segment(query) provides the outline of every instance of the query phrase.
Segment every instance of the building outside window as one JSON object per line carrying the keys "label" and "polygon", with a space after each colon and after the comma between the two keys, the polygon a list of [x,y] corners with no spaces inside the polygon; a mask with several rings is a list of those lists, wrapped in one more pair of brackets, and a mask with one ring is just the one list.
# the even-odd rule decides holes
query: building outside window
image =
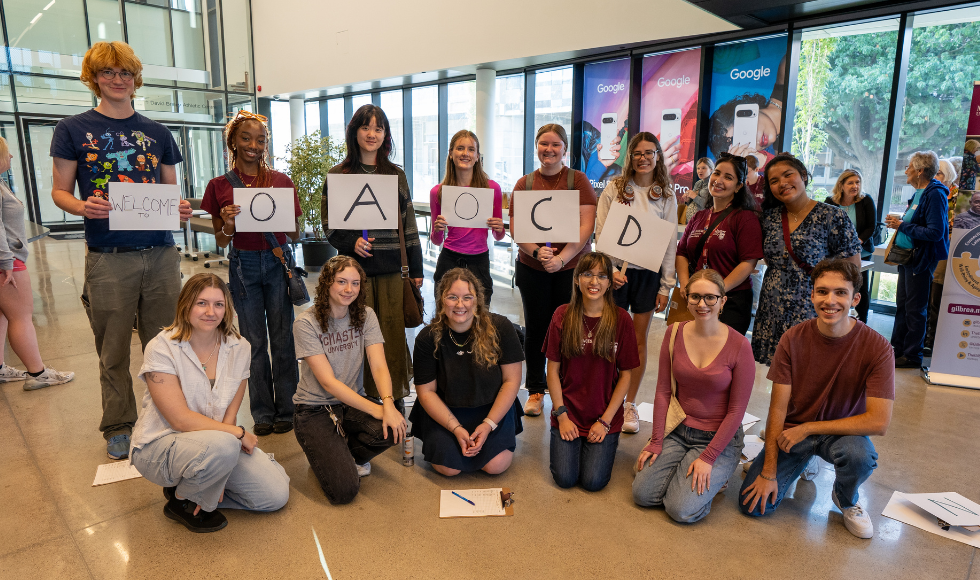
{"label": "building outside window", "polygon": [[[572,124],[571,120],[573,92],[573,70],[571,66],[554,69],[537,71],[535,75],[534,132],[544,124],[556,123],[562,125],[570,140],[572,133]],[[563,161],[566,166],[570,166],[570,151],[567,151]],[[534,135],[529,135],[528,140],[528,146],[533,148]],[[534,164],[535,169],[540,168],[540,163],[535,153]]]}
{"label": "building outside window", "polygon": [[524,74],[496,77],[494,130],[495,168],[486,168],[491,178],[498,182],[504,192],[509,194],[517,180],[523,175],[524,151]]}
{"label": "building outside window", "polygon": [[[476,127],[475,100],[475,80],[448,84],[448,101],[447,105],[448,121],[448,136],[450,140],[460,130],[468,130],[475,133]],[[444,159],[448,152],[440,152],[440,156]]]}
{"label": "building outside window", "polygon": [[335,98],[327,101],[328,117],[328,133],[332,141],[342,143],[345,139],[345,128],[346,126],[344,114],[344,98]]}
{"label": "building outside window", "polygon": [[433,86],[412,89],[413,135],[413,180],[412,187],[413,201],[428,203],[430,189],[440,182],[438,165],[440,158],[438,147],[439,123],[438,114],[439,110],[438,88]]}
{"label": "building outside window", "polygon": [[393,150],[392,161],[399,166],[404,165],[404,134],[403,125],[404,121],[403,106],[403,96],[401,90],[382,92],[380,95],[380,105],[388,119],[391,130],[393,145]]}

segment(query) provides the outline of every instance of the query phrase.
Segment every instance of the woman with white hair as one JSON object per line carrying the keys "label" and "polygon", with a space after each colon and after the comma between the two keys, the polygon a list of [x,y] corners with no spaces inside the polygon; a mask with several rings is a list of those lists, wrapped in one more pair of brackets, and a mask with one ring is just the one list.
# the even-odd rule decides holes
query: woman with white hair
{"label": "woman with white hair", "polygon": [[[876,209],[872,198],[864,193],[862,187],[862,175],[857,169],[846,169],[839,177],[832,191],[832,197],[825,200],[827,204],[840,207],[845,210],[848,217],[854,226],[861,243],[861,260],[870,260],[874,252],[874,245],[872,239],[877,221]],[[859,290],[860,300],[856,308],[860,321],[867,323],[868,314],[870,303],[870,288],[868,271],[864,271],[862,275],[862,284]]]}
{"label": "woman with white hair", "polygon": [[902,218],[892,215],[886,216],[886,226],[896,230],[894,247],[905,251],[906,256],[898,266],[899,275],[896,302],[896,312],[891,342],[896,354],[896,368],[916,368],[921,367],[926,327],[929,292],[937,262],[947,258],[949,245],[948,232],[948,188],[935,178],[939,170],[939,157],[931,151],[913,153],[905,170],[907,181],[916,190]]}
{"label": "woman with white hair", "polygon": [[[933,278],[928,307],[927,328],[925,341],[924,356],[931,357],[938,321],[938,317],[941,304],[947,260],[939,260]],[[941,159],[939,163],[939,172],[934,177],[949,189],[947,197],[950,229],[952,226],[958,192],[957,181],[957,172],[951,160]],[[949,236],[949,229],[946,234]]]}

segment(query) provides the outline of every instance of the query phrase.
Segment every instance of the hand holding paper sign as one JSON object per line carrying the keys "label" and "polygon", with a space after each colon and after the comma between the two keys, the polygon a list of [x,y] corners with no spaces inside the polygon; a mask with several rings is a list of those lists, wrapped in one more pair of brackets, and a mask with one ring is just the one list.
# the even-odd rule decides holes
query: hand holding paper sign
{"label": "hand holding paper sign", "polygon": [[443,185],[441,189],[441,201],[442,213],[447,225],[453,227],[479,228],[484,227],[488,219],[493,217],[494,190],[486,188],[473,188]]}
{"label": "hand holding paper sign", "polygon": [[127,230],[173,230],[179,227],[182,202],[178,185],[162,184],[142,184],[123,182],[110,182],[108,195],[112,210],[108,214],[110,231]]}
{"label": "hand holding paper sign", "polygon": [[580,227],[579,192],[575,190],[548,191],[544,190],[523,190],[514,192],[514,227],[515,241],[519,243],[575,243],[580,241]]}
{"label": "hand holding paper sign", "polygon": [[294,190],[290,188],[234,188],[233,193],[235,204],[241,208],[235,219],[236,231],[241,232],[292,232],[296,229],[294,209]]}
{"label": "hand holding paper sign", "polygon": [[639,211],[637,207],[614,203],[610,208],[599,239],[596,244],[596,250],[655,272],[660,271],[668,246],[676,237],[677,225],[659,218],[651,212]]}
{"label": "hand holding paper sign", "polygon": [[397,229],[400,217],[398,197],[398,177],[394,175],[334,174],[328,174],[327,219],[329,228],[333,230]]}

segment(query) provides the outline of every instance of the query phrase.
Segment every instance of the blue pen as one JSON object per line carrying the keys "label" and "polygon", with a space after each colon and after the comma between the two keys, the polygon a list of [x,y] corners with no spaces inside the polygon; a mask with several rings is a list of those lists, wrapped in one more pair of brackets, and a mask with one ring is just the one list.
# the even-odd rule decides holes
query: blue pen
{"label": "blue pen", "polygon": [[452,490],[452,494],[456,496],[474,506],[475,506],[475,503]]}

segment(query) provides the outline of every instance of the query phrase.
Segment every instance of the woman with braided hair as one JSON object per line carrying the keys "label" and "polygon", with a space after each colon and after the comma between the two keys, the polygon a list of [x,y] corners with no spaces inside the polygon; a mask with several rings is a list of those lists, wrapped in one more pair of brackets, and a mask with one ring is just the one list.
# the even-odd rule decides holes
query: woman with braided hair
{"label": "woman with braided hair", "polygon": [[[267,161],[269,130],[264,116],[240,110],[224,129],[231,170],[227,174],[213,179],[209,183],[200,207],[212,215],[217,246],[222,247],[232,246],[229,255],[229,286],[238,314],[241,333],[251,345],[249,396],[255,435],[289,432],[293,427],[294,404],[292,399],[297,387],[298,373],[292,329],[294,314],[289,298],[283,263],[273,250],[282,246],[283,259],[290,260],[287,238],[298,239],[298,231],[269,233],[236,232],[235,221],[243,209],[234,203],[233,192],[235,188],[268,187],[294,189],[294,215],[302,214],[292,181],[285,174],[272,170]],[[272,356],[270,365],[269,348],[270,342]]]}

